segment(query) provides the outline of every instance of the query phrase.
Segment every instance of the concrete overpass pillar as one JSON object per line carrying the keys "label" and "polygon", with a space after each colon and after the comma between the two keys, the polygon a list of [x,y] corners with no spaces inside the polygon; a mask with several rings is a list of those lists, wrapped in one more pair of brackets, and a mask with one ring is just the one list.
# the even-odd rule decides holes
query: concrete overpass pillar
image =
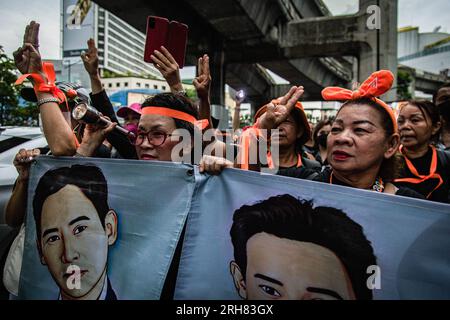
{"label": "concrete overpass pillar", "polygon": [[211,104],[225,106],[225,76],[226,72],[225,57],[225,53],[223,43],[223,41],[221,41],[212,47],[214,51],[213,52],[210,57],[210,64],[212,80],[211,89]]}
{"label": "concrete overpass pillar", "polygon": [[398,65],[397,54],[397,20],[398,4],[397,0],[360,0],[360,13],[365,14],[367,19],[359,21],[366,23],[367,37],[371,39],[370,46],[365,47],[360,51],[359,60],[359,64],[358,81],[364,81],[372,72],[382,69],[388,69],[394,73],[395,79],[394,88],[383,97],[386,101],[395,101],[397,97],[397,92],[396,88],[397,84],[397,69]]}

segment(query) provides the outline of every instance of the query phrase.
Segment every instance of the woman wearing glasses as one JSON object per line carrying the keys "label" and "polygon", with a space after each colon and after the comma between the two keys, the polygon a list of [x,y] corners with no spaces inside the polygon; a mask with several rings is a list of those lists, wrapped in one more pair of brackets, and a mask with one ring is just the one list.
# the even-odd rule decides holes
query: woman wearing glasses
{"label": "woman wearing glasses", "polygon": [[[185,141],[181,141],[185,138],[193,140],[195,130],[202,129],[202,123],[197,121],[199,117],[198,112],[189,99],[182,95],[167,93],[158,95],[145,101],[142,106],[142,113],[135,142],[136,151],[139,160],[170,161],[176,161],[180,152],[173,152],[176,145]],[[179,129],[183,129],[189,133],[189,138],[182,134]]]}

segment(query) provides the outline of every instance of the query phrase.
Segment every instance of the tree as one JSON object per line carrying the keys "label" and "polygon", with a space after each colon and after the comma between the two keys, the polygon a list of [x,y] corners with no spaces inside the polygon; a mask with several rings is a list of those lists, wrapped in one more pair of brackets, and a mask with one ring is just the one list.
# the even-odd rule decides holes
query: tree
{"label": "tree", "polygon": [[400,101],[408,100],[412,99],[412,95],[409,90],[410,89],[410,85],[413,79],[412,79],[411,75],[407,72],[402,70],[398,70],[397,83],[398,83],[397,90],[397,99]]}
{"label": "tree", "polygon": [[38,125],[37,121],[39,112],[37,108],[33,104],[29,103],[25,106],[20,106],[19,103],[20,89],[24,86],[15,86],[14,84],[17,79],[17,70],[13,60],[8,57],[0,45],[0,125]]}
{"label": "tree", "polygon": [[10,110],[18,107],[18,94],[17,89],[14,84],[18,77],[14,74],[15,66],[13,61],[7,57],[3,50],[3,47],[0,46],[0,124],[3,125],[5,124],[6,117]]}
{"label": "tree", "polygon": [[240,128],[243,128],[247,126],[251,126],[253,123],[253,119],[250,115],[246,114],[247,115],[241,115],[240,118]]}

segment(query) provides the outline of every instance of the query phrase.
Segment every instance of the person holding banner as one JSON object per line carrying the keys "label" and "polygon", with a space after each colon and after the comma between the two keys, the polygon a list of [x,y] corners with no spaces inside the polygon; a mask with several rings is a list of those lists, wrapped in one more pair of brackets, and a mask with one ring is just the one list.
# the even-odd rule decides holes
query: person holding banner
{"label": "person holding banner", "polygon": [[252,205],[245,205],[235,211],[230,233],[234,250],[234,261],[230,262],[230,270],[236,290],[241,298],[251,300],[372,300],[372,292],[367,285],[367,269],[377,264],[372,245],[365,235],[361,226],[340,210],[329,207],[313,207],[311,202],[301,201],[289,195],[279,195]]}
{"label": "person holding banner", "polygon": [[16,85],[20,84],[28,78],[32,82],[42,122],[43,130],[50,149],[53,155],[58,156],[74,155],[79,144],[69,125],[63,115],[60,109],[60,105],[67,108],[67,99],[64,93],[55,85],[55,73],[53,64],[42,62],[39,50],[39,29],[40,25],[33,20],[26,27],[22,47],[18,48],[13,54],[16,67],[23,75],[16,81]]}
{"label": "person holding banner", "polygon": [[[385,93],[391,88],[394,78],[390,71],[384,70],[373,73],[356,91],[335,87],[330,87],[323,90],[322,95],[325,100],[345,101],[338,112],[327,140],[327,159],[330,165],[319,173],[303,167],[278,170],[279,175],[304,179],[362,189],[423,199],[422,195],[406,187],[394,185],[395,173],[398,167],[398,160],[396,156],[400,143],[400,138],[396,119],[392,109],[378,97]],[[250,150],[250,144],[255,143],[256,139],[263,139],[259,129],[273,129],[286,120],[304,92],[304,88],[294,86],[277,104],[271,103],[267,106],[267,111],[247,133],[248,137],[247,144],[240,145],[242,150]],[[209,167],[217,167],[218,172],[223,169],[233,167],[230,162],[219,161],[213,160]],[[246,163],[245,159],[240,163]],[[260,168],[260,164],[255,167]]]}
{"label": "person holding banner", "polygon": [[394,76],[390,71],[383,70],[373,73],[356,91],[335,87],[325,88],[322,92],[323,98],[328,101],[345,101],[339,110],[333,123],[327,143],[328,154],[327,158],[331,168],[325,170],[314,180],[335,184],[379,192],[409,196],[419,196],[414,192],[406,188],[394,186],[393,182],[398,164],[398,160],[396,156],[400,142],[397,122],[392,109],[378,97],[390,90],[394,80]]}
{"label": "person holding banner", "polygon": [[441,126],[439,111],[437,107],[431,102],[427,101],[410,101],[400,106],[398,122],[400,132],[401,142],[400,152],[403,156],[404,164],[399,176],[395,181],[396,184],[408,187],[420,193],[429,200],[438,202],[449,203],[448,195],[449,191],[450,167],[450,153],[446,151],[437,149],[432,143],[438,139]]}

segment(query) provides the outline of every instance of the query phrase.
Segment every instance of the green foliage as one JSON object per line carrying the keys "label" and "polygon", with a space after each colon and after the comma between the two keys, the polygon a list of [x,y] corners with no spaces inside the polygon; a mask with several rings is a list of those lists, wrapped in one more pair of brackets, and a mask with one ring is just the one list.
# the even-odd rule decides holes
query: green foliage
{"label": "green foliage", "polygon": [[408,100],[412,99],[412,95],[410,91],[409,91],[411,83],[413,80],[412,76],[407,72],[406,71],[398,70],[397,83],[398,83],[397,92],[397,99],[400,101]]}
{"label": "green foliage", "polygon": [[15,86],[14,84],[17,79],[18,70],[17,72],[13,59],[8,58],[0,45],[0,125],[23,125],[27,126],[32,125],[37,125],[38,113],[39,113],[36,107],[30,103],[24,107],[25,106],[19,107],[19,98],[21,86]]}
{"label": "green foliage", "polygon": [[247,126],[251,126],[253,123],[253,119],[250,115],[246,114],[247,115],[241,115],[240,118],[240,128],[243,128]]}
{"label": "green foliage", "polygon": [[125,77],[126,75],[119,74],[109,70],[103,69],[102,72],[102,78],[110,78]]}
{"label": "green foliage", "polygon": [[186,92],[187,97],[194,101],[196,101],[198,99],[196,90],[192,88],[188,88],[187,87]]}

